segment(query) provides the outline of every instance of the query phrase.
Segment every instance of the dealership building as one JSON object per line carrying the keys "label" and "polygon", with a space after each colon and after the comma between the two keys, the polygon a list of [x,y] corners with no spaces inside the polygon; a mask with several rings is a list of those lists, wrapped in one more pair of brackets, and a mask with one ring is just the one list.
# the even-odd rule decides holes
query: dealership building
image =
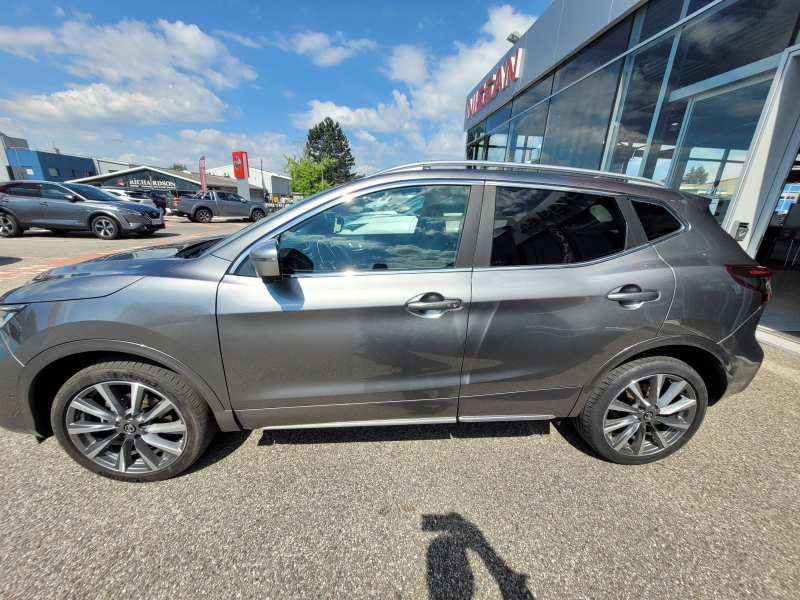
{"label": "dealership building", "polygon": [[768,307],[761,324],[800,337],[800,208],[796,201],[800,177],[800,0],[555,0],[525,34],[508,38],[513,42],[506,55],[476,85],[465,101],[466,155],[467,159],[532,163],[593,169],[649,178],[670,188],[710,197],[713,216],[751,255],[774,270],[775,299]]}

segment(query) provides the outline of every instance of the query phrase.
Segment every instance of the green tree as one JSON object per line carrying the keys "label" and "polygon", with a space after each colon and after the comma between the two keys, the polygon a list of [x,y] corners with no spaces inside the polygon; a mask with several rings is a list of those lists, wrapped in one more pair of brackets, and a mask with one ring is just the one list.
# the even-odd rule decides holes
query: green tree
{"label": "green tree", "polygon": [[334,161],[330,159],[324,159],[319,163],[307,157],[293,157],[285,156],[286,162],[283,167],[283,171],[289,175],[291,179],[291,187],[292,191],[308,196],[315,194],[332,187],[323,177],[323,172],[332,167]]}
{"label": "green tree", "polygon": [[181,163],[174,163],[168,167],[166,168],[173,170],[185,171],[187,169],[186,165],[185,165]]}
{"label": "green tree", "polygon": [[697,185],[704,184],[708,181],[709,173],[705,170],[703,166],[697,167],[692,167],[686,175],[684,179],[686,183]]}
{"label": "green tree", "polygon": [[342,130],[338,122],[334,122],[329,116],[325,119],[310,129],[304,151],[304,158],[310,159],[316,163],[321,163],[325,160],[333,161],[325,168],[324,177],[325,181],[333,187],[359,178],[358,174],[350,172],[355,163],[348,139]]}

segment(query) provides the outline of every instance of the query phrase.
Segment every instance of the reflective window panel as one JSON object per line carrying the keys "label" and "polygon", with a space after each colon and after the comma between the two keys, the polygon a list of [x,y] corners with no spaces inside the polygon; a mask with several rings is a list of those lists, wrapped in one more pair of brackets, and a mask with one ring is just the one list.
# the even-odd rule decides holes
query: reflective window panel
{"label": "reflective window panel", "polygon": [[540,80],[523,92],[513,100],[513,104],[512,115],[516,116],[521,113],[540,102],[552,93],[553,79],[553,73],[550,73],[544,78]]}
{"label": "reflective window panel", "polygon": [[540,159],[549,105],[549,102],[545,102],[513,120],[510,125],[510,130],[506,160],[510,162],[527,163],[537,163]]}
{"label": "reflective window panel", "polygon": [[541,163],[582,168],[597,169],[600,165],[611,113],[617,90],[622,61],[618,61],[572,87],[551,98]]}

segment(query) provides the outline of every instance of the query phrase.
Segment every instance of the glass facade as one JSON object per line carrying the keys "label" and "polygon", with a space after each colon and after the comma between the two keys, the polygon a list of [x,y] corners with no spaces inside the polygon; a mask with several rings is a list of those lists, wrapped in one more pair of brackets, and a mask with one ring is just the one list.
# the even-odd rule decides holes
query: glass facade
{"label": "glass facade", "polygon": [[713,213],[720,222],[724,219],[766,100],[782,52],[797,40],[800,1],[790,0],[652,0],[522,91],[511,101],[468,132],[467,157],[473,159],[538,163],[597,169],[651,178],[673,188],[711,197]]}

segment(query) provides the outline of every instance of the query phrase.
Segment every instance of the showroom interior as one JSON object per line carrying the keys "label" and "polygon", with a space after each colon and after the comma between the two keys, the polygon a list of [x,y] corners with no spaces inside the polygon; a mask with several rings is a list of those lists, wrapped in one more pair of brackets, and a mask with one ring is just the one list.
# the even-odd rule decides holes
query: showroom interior
{"label": "showroom interior", "polygon": [[[649,178],[671,188],[708,197],[715,218],[749,254],[773,270],[774,299],[767,306],[762,322],[765,332],[800,342],[800,211],[797,200],[800,189],[800,2],[791,0],[556,0],[478,83],[467,98],[467,159],[543,164],[594,169]],[[521,60],[511,78],[507,77],[510,58]],[[468,101],[481,94],[477,111]]]}

